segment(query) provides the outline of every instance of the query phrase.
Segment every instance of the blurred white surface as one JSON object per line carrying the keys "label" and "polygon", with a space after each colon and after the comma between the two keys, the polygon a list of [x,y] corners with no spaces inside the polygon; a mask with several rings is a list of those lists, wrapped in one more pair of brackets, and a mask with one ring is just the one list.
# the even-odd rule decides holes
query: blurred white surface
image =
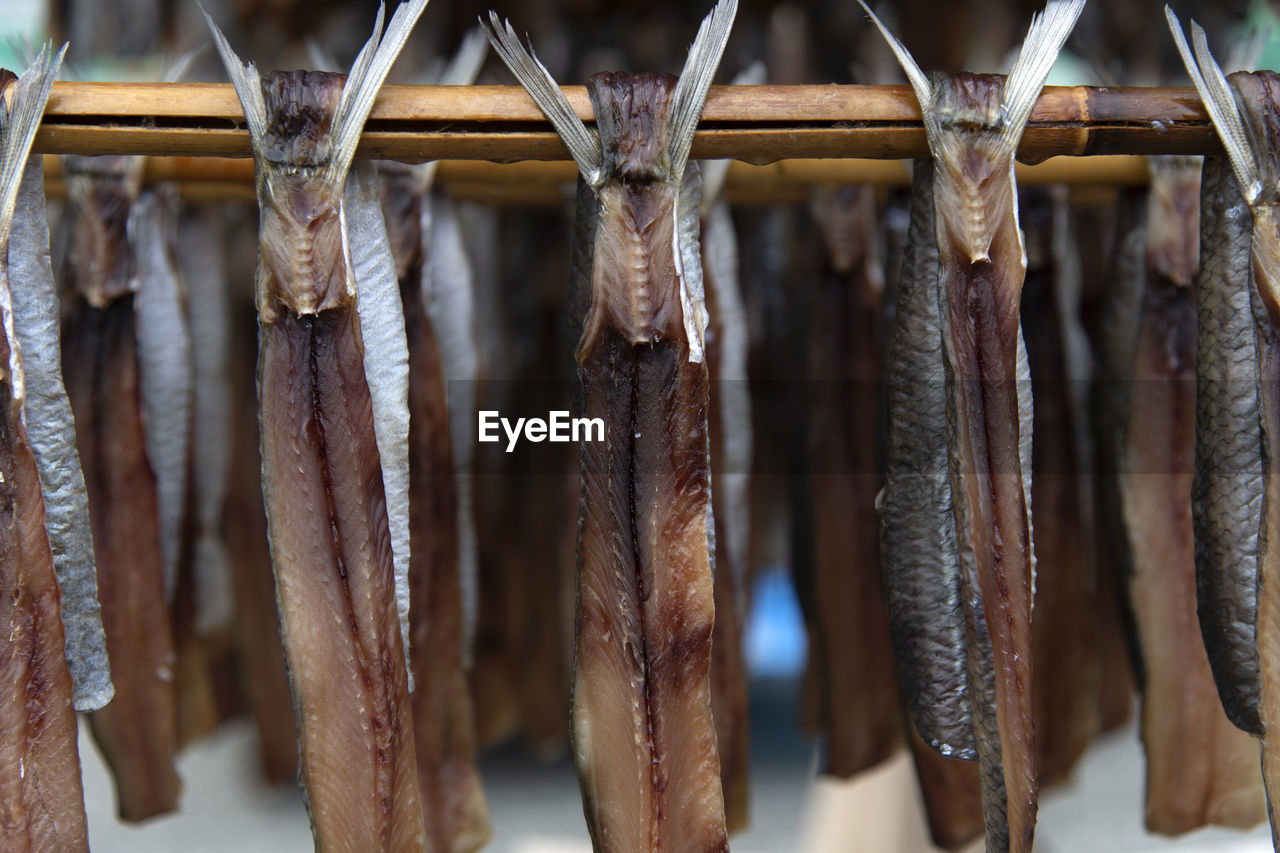
{"label": "blurred white surface", "polygon": [[[790,704],[772,704],[756,725],[752,790],[753,830],[732,840],[734,853],[881,853],[930,851],[911,763],[905,752],[873,771],[846,782],[814,779],[815,755],[795,733]],[[270,790],[258,779],[255,734],[247,721],[238,721],[186,750],[178,767],[185,782],[181,813],[133,827],[116,822],[111,782],[84,725],[80,742],[92,849],[98,853],[222,853],[307,853],[313,847],[300,795],[294,790]],[[1208,828],[1174,840],[1148,835],[1142,828],[1143,759],[1135,730],[1129,728],[1099,740],[1080,765],[1071,784],[1042,797],[1036,849],[1039,853],[1263,853],[1272,849],[1266,825],[1247,832]],[[493,853],[590,853],[572,766],[566,761],[546,765],[527,758],[516,748],[487,757],[481,766],[494,823]]]}

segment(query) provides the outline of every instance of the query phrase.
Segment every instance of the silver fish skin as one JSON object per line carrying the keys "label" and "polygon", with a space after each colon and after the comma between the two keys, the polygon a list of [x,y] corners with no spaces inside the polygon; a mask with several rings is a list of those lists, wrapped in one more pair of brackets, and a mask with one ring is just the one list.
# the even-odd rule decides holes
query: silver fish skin
{"label": "silver fish skin", "polygon": [[[409,550],[409,464],[408,347],[399,291],[399,281],[383,215],[376,167],[370,162],[355,164],[346,181],[344,201],[344,220],[351,252],[351,265],[357,284],[357,304],[364,347],[364,365],[375,416],[374,425],[382,471],[395,568],[395,597],[404,646],[408,652],[408,626],[410,602],[408,572]],[[413,690],[412,668],[409,689]]]}
{"label": "silver fish skin", "polygon": [[925,742],[943,756],[971,760],[977,756],[969,705],[966,642],[946,441],[946,396],[938,295],[939,260],[934,225],[933,162],[923,157],[914,162],[911,228],[896,294],[894,326],[889,336],[887,372],[886,482],[876,502],[881,519],[883,573],[896,659],[904,692],[913,721]]}
{"label": "silver fish skin", "polygon": [[16,336],[22,350],[27,396],[25,405],[27,434],[40,474],[45,501],[46,522],[62,597],[62,618],[66,635],[67,657],[75,688],[74,703],[77,711],[95,711],[108,703],[114,694],[102,620],[85,482],[76,445],[72,412],[62,378],[58,296],[50,259],[42,165],[38,158],[27,165],[19,192],[8,256]]}
{"label": "silver fish skin", "polygon": [[450,440],[457,496],[458,556],[463,618],[463,659],[469,667],[476,630],[478,605],[478,551],[475,522],[473,462],[476,440],[474,415],[476,384],[479,374],[479,355],[473,273],[454,202],[446,195],[427,192],[422,208],[420,225],[426,261],[423,266],[421,284],[423,301],[430,321],[436,332],[448,395]]}
{"label": "silver fish skin", "polygon": [[1264,469],[1258,389],[1259,361],[1249,287],[1253,216],[1227,163],[1219,158],[1207,158],[1202,176],[1201,263],[1197,289],[1198,336],[1195,469],[1192,490],[1198,611],[1202,632],[1224,707],[1233,724],[1254,734],[1263,734],[1258,708],[1260,691],[1256,638],[1257,598]]}
{"label": "silver fish skin", "polygon": [[138,287],[135,299],[142,412],[148,458],[156,477],[166,601],[172,601],[175,592],[186,512],[194,385],[194,371],[190,331],[187,325],[184,290],[173,256],[174,201],[148,189],[141,194],[131,209],[128,227],[130,249],[135,259]]}
{"label": "silver fish skin", "polygon": [[179,223],[178,255],[186,288],[187,317],[191,335],[194,381],[192,444],[192,483],[195,536],[193,559],[195,591],[195,630],[198,635],[208,635],[229,625],[234,615],[234,592],[230,559],[221,531],[223,508],[227,494],[231,461],[231,383],[230,370],[231,298],[224,258],[226,249],[223,223],[218,209],[207,205],[184,215]]}
{"label": "silver fish skin", "polygon": [[[1205,31],[1192,20],[1194,55],[1172,10],[1166,7],[1166,19],[1179,51],[1227,153],[1226,159],[1206,158],[1202,179],[1201,270],[1197,294],[1199,321],[1197,374],[1196,469],[1192,487],[1198,612],[1213,675],[1229,719],[1248,732],[1265,736],[1262,708],[1263,675],[1258,638],[1258,600],[1263,586],[1266,545],[1268,467],[1263,376],[1270,322],[1261,308],[1258,275],[1267,273],[1265,258],[1278,250],[1264,220],[1274,216],[1278,184],[1274,166],[1274,139],[1268,139],[1266,107],[1249,96],[1260,93],[1255,85],[1241,92],[1239,78],[1229,82],[1209,51]],[[1264,89],[1270,79],[1255,75]]]}

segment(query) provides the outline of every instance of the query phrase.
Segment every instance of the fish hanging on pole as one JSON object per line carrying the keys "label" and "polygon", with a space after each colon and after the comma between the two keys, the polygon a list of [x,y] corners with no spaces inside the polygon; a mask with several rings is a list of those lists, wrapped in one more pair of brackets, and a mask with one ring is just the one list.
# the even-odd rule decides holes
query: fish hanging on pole
{"label": "fish hanging on pole", "polygon": [[[466,566],[460,558],[462,537],[475,535],[472,520],[461,508],[458,468],[469,464],[469,459],[452,451],[455,444],[467,441],[467,433],[458,429],[457,409],[463,409],[467,426],[475,425],[469,399],[449,390],[465,384],[473,395],[474,376],[466,376],[467,350],[474,370],[474,331],[470,314],[471,268],[461,238],[455,207],[443,192],[433,192],[435,162],[413,166],[392,163],[380,164],[381,198],[400,289],[408,343],[410,432],[410,655],[416,688],[412,699],[420,792],[430,850],[469,853],[482,847],[491,837],[488,812],[476,767],[473,711],[464,665],[469,653],[462,575],[470,571],[474,583],[474,559]],[[470,33],[437,82],[444,85],[469,85],[487,54],[487,40],[478,28]],[[362,174],[348,184],[348,192],[376,192]]]}
{"label": "fish hanging on pole", "polygon": [[178,283],[167,265],[154,263],[159,200],[141,189],[142,159],[124,157],[68,158],[64,161],[68,190],[68,256],[62,283],[68,295],[61,336],[61,354],[89,502],[95,560],[108,651],[113,662],[114,700],[88,717],[92,731],[114,776],[120,817],[134,822],[177,809],[181,786],[174,763],[176,750],[175,655],[167,590],[171,576],[165,553],[157,471],[149,457],[148,431],[167,421],[154,410],[165,402],[148,382],[159,377],[174,380],[177,395],[185,392],[180,372],[148,371],[163,354],[161,346],[144,350],[141,324],[161,323],[144,335],[180,342],[186,326],[182,316],[151,302],[158,296],[171,307]]}
{"label": "fish hanging on pole", "polygon": [[709,678],[713,621],[710,481],[707,412],[709,385],[704,353],[705,315],[698,234],[700,177],[688,158],[696,125],[736,15],[736,0],[722,0],[703,22],[679,79],[659,74],[600,73],[587,82],[597,121],[597,134],[586,128],[542,65],[491,12],[492,44],[565,141],[581,173],[569,311],[583,328],[577,351],[580,415],[604,421],[605,438],[580,444],[582,470],[578,557],[578,598],[571,731],[587,823],[597,851],[727,850],[727,837]]}
{"label": "fish hanging on pole", "polygon": [[[1035,18],[1009,76],[964,74],[925,76],[908,52],[863,3],[900,62],[920,102],[933,163],[931,195],[938,265],[937,308],[945,382],[945,413],[948,478],[941,491],[949,491],[956,535],[959,589],[947,585],[951,559],[945,552],[936,577],[926,577],[924,589],[942,603],[940,617],[953,613],[957,597],[963,614],[967,682],[964,687],[980,771],[988,850],[1026,851],[1032,847],[1038,798],[1031,696],[1031,619],[1034,579],[1030,498],[1032,409],[1028,368],[1018,315],[1026,256],[1017,219],[1017,195],[1013,169],[1016,150],[1044,81],[1084,6],[1083,0],[1053,0]],[[934,736],[928,715],[921,714],[914,666],[929,667],[930,655],[908,645],[896,631],[908,654],[906,691],[922,735],[931,744]],[[957,726],[951,754],[970,748],[963,736],[964,707],[950,692],[942,697],[948,712],[942,719]],[[892,524],[893,457],[883,511]],[[959,683],[951,656],[942,656],[949,685]],[[937,460],[921,456],[922,470],[938,479]],[[929,507],[936,510],[940,499],[935,492]]]}
{"label": "fish hanging on pole", "polygon": [[[0,622],[7,638],[0,651],[4,701],[0,705],[0,848],[17,851],[89,851],[79,760],[75,703],[92,710],[110,699],[112,688],[99,624],[85,624],[92,612],[81,597],[92,588],[93,562],[87,527],[69,532],[67,520],[82,521],[86,504],[70,424],[70,411],[58,372],[57,297],[53,284],[40,157],[28,165],[28,155],[65,52],[47,43],[20,78],[3,71],[3,88],[9,89],[0,109],[0,241],[5,261],[0,282],[0,580]],[[57,571],[70,572],[64,597]],[[49,468],[55,461],[68,467],[62,473]],[[66,431],[61,439],[50,436],[53,429]],[[63,601],[70,617],[64,631]]]}
{"label": "fish hanging on pole", "polygon": [[1194,54],[1175,14],[1166,6],[1166,19],[1183,60],[1228,156],[1205,160],[1201,190],[1201,266],[1197,289],[1198,336],[1195,474],[1191,487],[1199,621],[1209,662],[1225,712],[1235,725],[1262,738],[1262,767],[1273,841],[1280,848],[1280,830],[1275,809],[1280,792],[1280,738],[1273,729],[1280,712],[1280,552],[1268,544],[1280,540],[1280,455],[1271,450],[1280,432],[1280,149],[1276,144],[1276,125],[1280,112],[1280,76],[1272,71],[1224,73],[1211,54],[1203,28],[1192,21]]}
{"label": "fish hanging on pole", "polygon": [[427,1],[402,2],[383,33],[383,9],[347,77],[324,72],[274,72],[264,78],[237,58],[211,19],[207,22],[240,100],[253,143],[261,225],[255,290],[259,322],[259,392],[264,494],[281,623],[298,727],[301,778],[318,849],[335,850],[423,850],[427,845],[417,776],[408,666],[408,358],[398,282],[371,167],[347,180],[365,121],[387,74]]}

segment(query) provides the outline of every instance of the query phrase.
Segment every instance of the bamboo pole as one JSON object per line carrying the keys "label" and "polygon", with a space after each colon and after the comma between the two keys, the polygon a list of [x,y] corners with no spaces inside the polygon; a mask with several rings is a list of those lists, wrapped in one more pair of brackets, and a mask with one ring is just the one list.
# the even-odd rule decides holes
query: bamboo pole
{"label": "bamboo pole", "polygon": [[[804,202],[815,187],[863,184],[906,187],[910,184],[911,171],[909,162],[859,159],[793,159],[760,166],[737,162],[731,164],[725,187],[726,199],[741,204]],[[530,161],[508,164],[468,161],[442,161],[436,179],[449,186],[453,197],[502,205],[555,204],[571,198],[577,171],[571,162]],[[252,163],[249,159],[176,157],[149,157],[143,179],[149,182],[176,182],[182,195],[189,200],[255,200]],[[1081,187],[1141,186],[1147,182],[1147,169],[1142,157],[1126,155],[1107,155],[1084,158],[1056,157],[1036,165],[1016,164],[1020,186],[1063,184]],[[59,198],[65,194],[63,163],[58,156],[44,155],[44,165],[48,195]]]}
{"label": "bamboo pole", "polygon": [[[757,164],[797,158],[901,159],[925,155],[928,151],[914,94],[905,86],[713,86],[694,143],[693,157],[734,159]],[[34,147],[42,153],[175,155],[193,157],[247,157],[251,153],[239,103],[230,84],[122,83],[56,82]],[[384,86],[374,106],[357,156],[416,162],[435,159],[507,162],[519,160],[568,160],[567,151],[525,92],[518,86]],[[1194,88],[1047,87],[1038,101],[1018,153],[1021,161],[1033,164],[1057,155],[1138,154],[1207,154],[1219,151],[1218,142]],[[564,91],[581,118],[593,120],[584,86],[569,86]]]}

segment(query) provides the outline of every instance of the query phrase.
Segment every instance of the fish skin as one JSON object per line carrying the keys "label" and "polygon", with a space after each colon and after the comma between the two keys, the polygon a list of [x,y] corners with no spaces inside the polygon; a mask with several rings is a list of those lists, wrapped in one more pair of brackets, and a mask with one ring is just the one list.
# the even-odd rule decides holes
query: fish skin
{"label": "fish skin", "polygon": [[429,850],[469,853],[482,847],[491,836],[487,809],[474,761],[475,741],[471,700],[464,668],[462,612],[459,572],[457,505],[445,375],[434,328],[424,304],[423,269],[431,244],[419,224],[429,221],[421,209],[432,202],[411,173],[383,174],[383,204],[399,210],[393,254],[396,261],[408,343],[409,384],[410,538],[410,658],[417,686],[412,699],[419,785]]}
{"label": "fish skin", "polygon": [[1258,705],[1260,692],[1256,638],[1256,590],[1262,544],[1257,526],[1263,512],[1263,468],[1258,391],[1259,352],[1254,337],[1249,281],[1250,248],[1253,217],[1225,160],[1206,158],[1202,186],[1202,258],[1197,295],[1199,324],[1198,331],[1196,446],[1192,499],[1200,625],[1225,710],[1232,722],[1249,733],[1263,734]]}
{"label": "fish skin", "polygon": [[880,486],[878,443],[879,314],[883,283],[876,243],[878,239],[874,192],[864,186],[819,192],[810,203],[823,240],[823,264],[813,297],[809,373],[818,390],[812,406],[809,445],[813,467],[815,564],[814,587],[815,643],[810,652],[818,663],[826,740],[826,772],[844,779],[887,760],[901,744],[901,712],[881,574],[875,495]]}
{"label": "fish skin", "polygon": [[141,409],[133,296],[125,294],[101,309],[79,296],[63,327],[63,362],[89,498],[100,599],[116,693],[112,702],[90,715],[91,729],[115,779],[119,816],[135,822],[177,809],[182,785],[175,768],[176,734],[173,639],[163,589],[163,571],[155,480],[146,456]]}
{"label": "fish skin", "polygon": [[970,760],[977,756],[969,700],[964,612],[961,604],[958,556],[946,444],[946,394],[938,297],[938,251],[934,229],[933,162],[921,157],[914,164],[911,224],[901,278],[896,288],[895,313],[887,350],[886,477],[876,505],[880,515],[883,580],[889,612],[889,624],[904,698],[920,737],[941,755]]}
{"label": "fish skin", "polygon": [[1280,455],[1271,451],[1280,432],[1280,156],[1277,147],[1280,137],[1280,74],[1264,71],[1253,73],[1236,72],[1228,78],[1244,120],[1244,126],[1263,186],[1260,197],[1249,205],[1253,216],[1249,270],[1253,287],[1249,287],[1257,350],[1258,402],[1262,431],[1262,512],[1258,541],[1258,575],[1256,591],[1256,650],[1259,673],[1259,714],[1263,729],[1262,764],[1273,843],[1280,846],[1280,830],[1275,809],[1280,783],[1280,739],[1270,723],[1280,715],[1280,581],[1280,549],[1270,546],[1280,538]]}
{"label": "fish skin", "polygon": [[137,290],[133,303],[138,315],[136,331],[143,422],[148,458],[156,478],[162,554],[165,561],[165,599],[172,603],[176,589],[188,508],[189,471],[191,466],[192,411],[195,379],[191,335],[186,316],[184,287],[173,257],[176,192],[149,189],[140,194],[131,206],[127,228]]}
{"label": "fish skin", "polygon": [[179,223],[178,253],[187,295],[187,315],[191,333],[194,381],[191,485],[195,534],[192,572],[195,586],[195,635],[208,636],[227,629],[233,622],[235,611],[232,561],[221,530],[232,461],[231,300],[224,257],[227,248],[225,226],[217,207],[207,206],[190,211]]}
{"label": "fish skin", "polygon": [[14,315],[14,329],[23,353],[27,439],[35,456],[46,500],[45,519],[62,596],[61,607],[69,663],[75,688],[75,710],[88,711],[103,707],[113,695],[93,557],[93,545],[84,478],[76,447],[74,430],[66,427],[74,419],[63,381],[60,347],[59,300],[51,262],[42,165],[38,159],[27,164],[19,191],[8,258]]}

